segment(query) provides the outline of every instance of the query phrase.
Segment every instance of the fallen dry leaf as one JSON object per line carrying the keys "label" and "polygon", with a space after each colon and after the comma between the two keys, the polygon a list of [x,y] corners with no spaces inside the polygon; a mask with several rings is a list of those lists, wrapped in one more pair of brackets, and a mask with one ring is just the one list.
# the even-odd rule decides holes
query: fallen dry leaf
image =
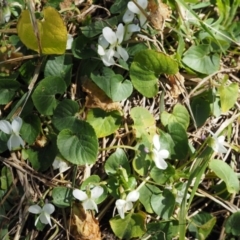
{"label": "fallen dry leaf", "polygon": [[74,236],[74,240],[101,240],[101,234],[99,226],[99,223],[95,217],[89,212],[84,210],[81,204],[76,202],[73,206],[73,211],[71,219],[69,221],[71,234]]}
{"label": "fallen dry leaf", "polygon": [[150,12],[149,19],[148,19],[153,27],[158,30],[162,30],[164,28],[164,24],[167,18],[169,18],[171,14],[171,11],[167,4],[162,3],[160,0],[149,0],[148,3],[148,11]]}
{"label": "fallen dry leaf", "polygon": [[186,91],[184,89],[182,86],[184,86],[184,81],[185,81],[183,76],[178,72],[177,74],[173,75],[171,75],[167,77],[171,86],[171,96],[174,98],[178,98],[180,94],[181,94]]}
{"label": "fallen dry leaf", "polygon": [[108,112],[115,110],[121,110],[121,106],[119,102],[114,102],[105,94],[103,90],[102,90],[91,80],[85,77],[85,78],[82,79],[82,87],[83,91],[87,93],[85,106],[88,108],[100,108]]}

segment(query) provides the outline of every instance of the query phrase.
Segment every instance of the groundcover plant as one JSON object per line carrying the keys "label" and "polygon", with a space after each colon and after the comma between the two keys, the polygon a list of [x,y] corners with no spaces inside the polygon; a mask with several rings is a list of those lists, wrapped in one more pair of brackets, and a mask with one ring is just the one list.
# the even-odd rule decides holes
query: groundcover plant
{"label": "groundcover plant", "polygon": [[0,0],[0,239],[28,240],[35,239],[47,240],[66,239],[86,240],[113,239],[167,240],[178,239],[236,239],[240,237],[239,184],[239,111],[240,21],[240,0],[225,1],[221,0],[202,1],[190,0],[107,0],[47,0]]}

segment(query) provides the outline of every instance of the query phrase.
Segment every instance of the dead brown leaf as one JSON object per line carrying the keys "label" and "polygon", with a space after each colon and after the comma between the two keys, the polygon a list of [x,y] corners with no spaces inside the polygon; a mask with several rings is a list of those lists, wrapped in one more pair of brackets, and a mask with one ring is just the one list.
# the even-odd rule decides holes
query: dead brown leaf
{"label": "dead brown leaf", "polygon": [[87,78],[83,78],[82,83],[82,87],[83,91],[87,93],[85,106],[88,108],[100,108],[108,112],[115,110],[117,110],[121,111],[121,106],[119,102],[114,102],[105,94],[103,90],[102,90],[91,80]]}
{"label": "dead brown leaf", "polygon": [[81,204],[76,202],[73,206],[73,212],[72,217],[69,222],[70,224],[70,231],[72,235],[73,235],[75,240],[101,240],[101,234],[99,226],[99,223],[95,217],[89,212],[84,210]]}
{"label": "dead brown leaf", "polygon": [[180,94],[183,94],[181,93],[185,92],[184,87],[183,89],[185,79],[184,78],[179,72],[177,74],[173,75],[171,75],[167,77],[171,86],[171,96],[174,98],[178,98]]}
{"label": "dead brown leaf", "polygon": [[153,27],[158,30],[162,30],[164,28],[164,24],[167,18],[169,18],[171,14],[171,11],[169,7],[165,4],[160,1],[162,0],[149,0],[148,3],[148,11],[150,12],[149,19],[148,19]]}

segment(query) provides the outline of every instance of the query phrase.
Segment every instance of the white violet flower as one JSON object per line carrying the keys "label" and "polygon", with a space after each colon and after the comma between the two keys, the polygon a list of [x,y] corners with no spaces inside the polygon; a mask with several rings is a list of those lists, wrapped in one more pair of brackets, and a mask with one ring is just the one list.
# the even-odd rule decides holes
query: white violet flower
{"label": "white violet flower", "polygon": [[[128,4],[128,8],[123,17],[123,22],[125,23],[129,23],[133,21],[135,14],[136,14],[140,22],[140,26],[144,28],[146,27],[147,19],[145,15],[137,5],[132,1],[131,0]],[[136,0],[137,4],[145,11],[148,5],[148,1],[146,0]]]}
{"label": "white violet flower", "polygon": [[54,170],[59,169],[59,172],[62,173],[69,169],[70,168],[68,164],[68,163],[61,159],[57,157],[56,157],[53,163],[52,164]]}
{"label": "white violet flower", "polygon": [[125,32],[124,39],[125,41],[130,39],[133,33],[134,32],[138,32],[140,31],[140,27],[138,25],[134,24],[128,24],[125,29],[126,29]]}
{"label": "white violet flower", "polygon": [[127,198],[126,196],[126,200],[120,199],[117,200],[115,204],[119,214],[122,219],[124,219],[125,215],[125,212],[131,210],[133,207],[133,203],[131,202],[136,202],[139,198],[140,195],[138,191],[134,190],[134,191],[128,193]]}
{"label": "white violet flower", "polygon": [[115,61],[113,57],[117,58],[121,58],[125,61],[127,61],[129,57],[129,56],[126,50],[122,47],[121,46],[122,41],[123,41],[125,30],[123,24],[119,24],[115,33],[111,28],[107,27],[103,28],[102,32],[103,34],[99,36],[98,43],[98,53],[100,56],[105,66],[110,66],[115,64]]}
{"label": "white violet flower", "polygon": [[30,206],[28,210],[29,212],[35,214],[39,214],[35,222],[35,227],[40,219],[40,221],[41,223],[46,224],[50,224],[48,225],[52,226],[50,216],[55,210],[55,206],[50,203],[46,203],[42,208],[38,205],[37,204],[35,205]]}
{"label": "white violet flower", "polygon": [[90,196],[87,195],[87,193],[83,191],[78,189],[74,189],[73,192],[73,196],[77,199],[81,201],[82,201],[82,205],[85,210],[96,210],[96,212],[98,212],[98,208],[96,203],[95,200],[101,196],[103,194],[104,190],[101,186],[95,186],[94,188],[90,190]]}
{"label": "white violet flower", "polygon": [[223,140],[225,140],[225,136],[222,135],[218,137],[217,138],[216,134],[215,134],[210,131],[210,132],[212,135],[214,142],[212,146],[211,146],[214,151],[218,153],[226,153],[227,151],[227,150],[224,146],[225,141]]}
{"label": "white violet flower", "polygon": [[11,125],[8,121],[4,120],[1,120],[0,123],[0,130],[7,134],[9,134],[11,135],[7,143],[8,148],[10,151],[17,148],[18,148],[21,144],[23,148],[24,146],[24,142],[22,138],[19,135],[20,130],[22,126],[22,119],[19,117],[15,117],[12,122]]}
{"label": "white violet flower", "polygon": [[169,156],[169,151],[164,149],[161,149],[161,146],[159,137],[156,133],[153,138],[153,159],[155,163],[157,168],[162,169],[166,169],[168,165],[164,159],[167,159]]}

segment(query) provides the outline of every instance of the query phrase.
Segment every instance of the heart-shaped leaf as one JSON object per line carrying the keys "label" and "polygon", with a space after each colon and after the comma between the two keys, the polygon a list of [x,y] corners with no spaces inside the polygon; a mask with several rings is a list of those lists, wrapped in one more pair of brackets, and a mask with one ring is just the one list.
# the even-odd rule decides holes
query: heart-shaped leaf
{"label": "heart-shaped leaf", "polygon": [[96,135],[93,129],[89,123],[80,120],[76,120],[72,126],[67,129],[63,129],[59,134],[57,138],[57,142],[58,148],[63,157],[73,164],[82,165],[89,164],[93,164],[97,160],[98,142]]}
{"label": "heart-shaped leaf", "polygon": [[89,122],[91,124],[95,131],[98,138],[101,138],[109,135],[113,133],[120,127],[121,123],[122,117],[119,111],[115,110],[116,111],[106,112],[104,110],[97,108],[89,111],[87,117],[87,122]]}
{"label": "heart-shaped leaf", "polygon": [[[62,54],[65,52],[67,40],[67,30],[63,20],[57,10],[51,7],[47,7],[43,9],[43,20],[37,20],[38,31],[40,39],[39,39],[43,54]],[[38,41],[35,35],[34,31],[37,31],[37,30],[33,28],[31,21],[29,10],[23,10],[20,17],[17,25],[17,29],[18,35],[22,42],[29,48],[40,53]]]}
{"label": "heart-shaped leaf", "polygon": [[55,98],[55,94],[61,94],[65,91],[66,87],[65,81],[58,77],[47,77],[41,81],[35,90],[32,96],[32,99],[37,110],[42,114],[48,115],[52,115],[54,110],[57,105],[57,101]]}
{"label": "heart-shaped leaf", "polygon": [[153,97],[157,94],[158,88],[158,79],[160,74],[176,74],[178,71],[178,66],[177,62],[170,57],[163,53],[152,50],[143,50],[136,53],[134,57],[134,60],[131,65],[130,70],[130,77],[132,81],[134,87],[142,94],[147,97]]}
{"label": "heart-shaped leaf", "polygon": [[105,92],[107,96],[111,98],[114,101],[119,101],[123,100],[127,98],[131,95],[133,88],[132,83],[128,80],[124,80],[123,76],[119,74],[115,74],[114,71],[108,68],[103,68],[103,76],[91,74],[91,78],[97,85],[99,87]]}

